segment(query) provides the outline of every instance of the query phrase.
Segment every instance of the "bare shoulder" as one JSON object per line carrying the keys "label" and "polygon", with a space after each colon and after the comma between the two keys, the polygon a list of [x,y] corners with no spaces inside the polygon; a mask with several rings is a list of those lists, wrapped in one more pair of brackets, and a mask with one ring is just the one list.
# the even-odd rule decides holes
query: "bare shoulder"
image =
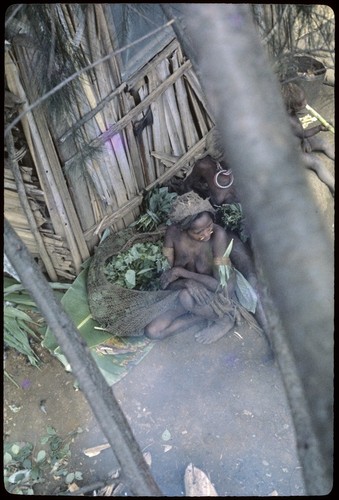
{"label": "bare shoulder", "polygon": [[172,224],[166,229],[164,240],[164,246],[172,246],[172,243],[176,240],[177,240],[180,233],[180,230],[176,225]]}

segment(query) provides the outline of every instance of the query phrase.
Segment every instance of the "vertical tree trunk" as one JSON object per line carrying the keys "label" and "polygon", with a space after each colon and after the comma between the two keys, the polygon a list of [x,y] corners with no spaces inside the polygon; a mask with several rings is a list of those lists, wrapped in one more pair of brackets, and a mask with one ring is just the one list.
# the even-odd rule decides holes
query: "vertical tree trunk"
{"label": "vertical tree trunk", "polygon": [[[301,161],[293,146],[293,141],[278,85],[254,27],[249,4],[175,4],[175,8],[167,4],[164,9],[177,19],[173,26],[180,41],[184,39],[184,47],[194,66],[211,107],[235,176],[236,182],[255,247],[260,254],[263,270],[285,331],[285,343],[288,349],[288,362],[294,376],[285,381],[297,434],[304,437],[298,441],[298,449],[304,472],[307,490],[310,495],[329,493],[332,483],[333,436],[332,432],[333,384],[333,248],[323,220],[316,211]],[[301,401],[294,393],[294,384],[305,393],[307,404],[306,413],[311,415],[310,426],[305,434],[296,402]],[[284,353],[277,351],[279,364],[285,361]],[[320,452],[313,445],[315,436]]]}

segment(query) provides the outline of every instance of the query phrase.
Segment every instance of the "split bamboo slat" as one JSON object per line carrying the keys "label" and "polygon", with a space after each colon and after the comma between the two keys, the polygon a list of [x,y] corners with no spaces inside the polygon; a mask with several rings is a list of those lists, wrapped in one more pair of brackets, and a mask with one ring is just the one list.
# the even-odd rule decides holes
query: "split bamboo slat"
{"label": "split bamboo slat", "polygon": [[[111,188],[111,181],[106,169],[106,164],[99,164],[97,160],[93,159],[86,159],[82,164],[82,174],[77,173],[85,178],[85,182],[81,186],[76,182],[71,182],[76,180],[76,173],[69,174],[69,179],[72,184],[73,196],[80,200],[81,207],[81,211],[91,223],[82,226],[84,230],[96,223],[104,216],[105,212],[118,207],[114,192]],[[87,98],[87,104],[82,100],[77,100],[76,105],[80,119],[85,115],[90,115],[90,119],[84,122],[81,128],[83,139],[86,144],[91,142],[92,138],[98,136],[105,129],[105,125],[102,115],[98,113],[91,113],[97,106],[98,99],[99,99],[95,85],[91,80],[90,74],[83,74],[80,81],[84,93]],[[89,30],[86,37],[82,38],[81,43],[85,52],[92,53],[96,56],[98,48],[93,31]],[[72,18],[72,10],[69,11],[64,7],[65,14],[71,34],[74,34],[74,27],[77,20]],[[95,24],[95,19],[93,5],[87,9],[87,21],[88,25]],[[90,204],[85,197],[81,196],[85,192],[90,193]],[[91,178],[91,182],[95,187],[95,192],[89,184],[87,177]],[[64,154],[65,160],[69,159],[71,154]],[[71,172],[74,166],[66,170]],[[101,210],[101,206],[99,199],[103,202]],[[98,75],[100,79],[100,71]]]}
{"label": "split bamboo slat", "polygon": [[28,225],[35,239],[37,248],[40,255],[46,268],[47,273],[52,281],[57,281],[57,276],[50,257],[46,249],[36,221],[25,191],[24,183],[21,174],[19,166],[16,160],[12,159],[15,157],[15,150],[13,137],[11,133],[7,135],[6,144],[10,160],[10,163],[17,187],[17,191],[22,209],[27,219]]}
{"label": "split bamboo slat", "polygon": [[[139,192],[143,190],[146,184],[144,175],[142,173],[142,164],[138,149],[138,147],[134,133],[133,128],[132,121],[126,125],[124,130],[125,134],[125,140],[124,142],[126,150],[129,152],[130,156],[129,160],[129,164],[134,173],[136,179],[138,190]],[[133,97],[128,93],[123,94],[124,108],[126,110],[127,114],[135,105]]]}
{"label": "split bamboo slat", "polygon": [[[25,184],[25,187],[32,179],[32,168],[25,167],[21,166],[20,168],[21,174],[21,176]],[[11,168],[6,168],[8,161],[6,158],[4,162],[5,163],[4,174],[4,178],[7,179],[14,180],[14,176],[10,169]]]}
{"label": "split bamboo slat", "polygon": [[[123,130],[118,134],[114,135],[111,141],[117,154],[118,163],[127,193],[127,198],[130,199],[139,193],[139,188],[137,180],[127,145],[126,139],[126,135]],[[118,36],[111,8],[109,4],[100,4],[102,11],[100,18],[102,21],[102,29],[107,35],[104,40],[104,47],[106,51],[118,48]],[[122,83],[121,78],[121,72],[122,64],[120,54],[116,54],[108,60],[114,85],[120,89]],[[118,103],[118,113],[119,119],[127,113],[125,105],[124,93],[122,90],[117,96],[116,102]],[[141,211],[133,209],[132,212],[128,213],[123,219],[126,226],[133,222]],[[127,85],[124,85],[124,90],[127,90]]]}
{"label": "split bamboo slat", "polygon": [[[183,154],[186,148],[185,147],[182,126],[178,117],[179,113],[175,96],[173,87],[171,84],[163,94],[163,98],[166,123],[171,144],[174,155],[179,155]],[[158,65],[157,70],[160,81],[164,82],[168,81],[170,73],[169,68],[169,62],[166,58]]]}
{"label": "split bamboo slat", "polygon": [[31,230],[26,214],[21,210],[20,212],[18,207],[11,207],[7,202],[6,198],[5,197],[4,204],[4,214],[7,220],[16,228]]}
{"label": "split bamboo slat", "polygon": [[[65,213],[63,220],[65,227],[66,238],[74,259],[75,257],[73,253],[75,250],[79,255],[79,260],[80,264],[89,257],[89,252],[85,241],[80,223],[71,198],[55,147],[48,128],[46,119],[44,115],[38,112],[37,117],[37,123],[39,127],[40,133],[43,133],[43,144],[46,151],[46,155],[51,165],[53,177],[50,180],[52,186],[53,183],[59,194],[62,205],[60,212],[61,216]],[[76,270],[78,265],[75,259]]]}
{"label": "split bamboo slat", "polygon": [[85,237],[88,238],[93,236],[93,234],[98,234],[106,229],[119,220],[126,214],[131,212],[132,210],[141,205],[143,199],[143,195],[137,196],[127,203],[113,214],[111,216],[107,216],[104,223],[102,222],[96,227],[92,228],[85,233]]}
{"label": "split bamboo slat", "polygon": [[[44,195],[43,191],[39,190],[35,185],[25,182],[25,188],[27,195],[29,195],[33,198],[40,201],[44,201]],[[13,176],[9,181],[9,177],[6,172],[5,174],[4,183],[4,189],[9,191],[8,192],[10,193],[15,191],[16,190],[16,186]]]}
{"label": "split bamboo slat", "polygon": [[[43,115],[38,110],[35,114],[37,118],[37,122],[32,118],[30,125],[35,148],[39,152],[36,156],[36,168],[40,180],[45,178],[45,184],[48,184],[49,195],[54,199],[58,215],[60,219],[62,227],[60,234],[64,235],[69,246],[74,262],[76,272],[80,272],[81,266],[83,259],[87,258],[88,252],[87,246],[83,248],[83,255],[80,253],[78,244],[75,236],[77,228],[72,226],[68,214],[66,206],[68,199],[64,200],[62,196],[63,192],[63,186],[55,176],[59,169],[60,165],[57,156],[53,154],[54,147],[50,140],[49,134],[46,133],[48,129]],[[81,235],[80,244],[83,240],[82,233],[78,231]]]}
{"label": "split bamboo slat", "polygon": [[[152,102],[150,106],[153,118],[152,130],[153,144],[153,149],[156,151],[161,151],[165,148],[164,141],[166,135],[161,133],[161,119],[159,107],[159,101]],[[157,86],[159,82],[156,74],[153,69],[148,75],[148,79],[149,93],[153,92]],[[164,172],[164,167],[158,159],[155,159],[155,172],[157,178]],[[170,147],[168,140],[168,148]]]}
{"label": "split bamboo slat", "polygon": [[154,186],[163,184],[167,181],[181,169],[197,156],[201,154],[204,150],[206,146],[206,140],[208,136],[213,132],[211,130],[197,143],[189,150],[183,155],[180,158],[171,168],[160,177],[152,184],[148,186],[148,190],[152,189]]}
{"label": "split bamboo slat", "polygon": [[185,73],[185,78],[188,84],[188,91],[191,97],[195,112],[197,120],[199,124],[200,130],[202,135],[206,134],[211,128],[215,125],[211,118],[213,115],[209,110],[209,106],[206,100],[203,92],[196,76],[191,68]]}
{"label": "split bamboo slat", "polygon": [[116,89],[100,101],[100,102],[97,106],[86,113],[70,128],[59,137],[58,142],[60,145],[64,142],[77,130],[90,120],[95,117],[95,115],[105,107],[107,103],[114,99],[117,95],[121,94],[127,88],[127,84],[124,82]]}
{"label": "split bamboo slat", "polygon": [[179,46],[177,39],[173,39],[166,47],[149,62],[146,64],[128,80],[128,88],[134,88],[138,89],[138,83],[139,81],[143,82],[145,77],[154,71],[158,65],[163,60],[171,55]]}
{"label": "split bamboo slat", "polygon": [[[189,106],[186,89],[184,84],[183,77],[174,82],[175,93],[178,105],[180,120],[182,124],[183,131],[187,149],[189,149],[199,140],[198,136],[193,120],[191,112]],[[179,56],[178,51],[175,51],[171,59],[172,65],[174,71],[179,68]]]}
{"label": "split bamboo slat", "polygon": [[[148,184],[156,179],[155,161],[150,152],[153,148],[152,142],[152,138],[150,132],[150,126],[146,126],[142,132],[139,138],[139,143],[142,150],[144,162],[144,170],[147,176],[146,182],[148,186]],[[146,83],[140,87],[138,93],[142,102],[145,98],[149,95]],[[138,119],[142,119],[148,110],[148,108],[137,117]]]}
{"label": "split bamboo slat", "polygon": [[[17,234],[25,244],[27,248],[34,258],[41,258],[34,236],[32,233],[30,228],[23,228],[12,226],[15,227],[15,231]],[[7,220],[12,224],[14,224],[14,222],[12,223],[9,218]]]}
{"label": "split bamboo slat", "polygon": [[[70,170],[67,174],[67,181],[74,206],[76,207],[78,217],[81,225],[82,231],[85,231],[95,223],[95,220],[91,204],[90,194],[88,186],[87,173],[84,174],[84,169],[80,173],[78,168],[70,169]],[[90,250],[90,248],[86,240],[86,244]]]}

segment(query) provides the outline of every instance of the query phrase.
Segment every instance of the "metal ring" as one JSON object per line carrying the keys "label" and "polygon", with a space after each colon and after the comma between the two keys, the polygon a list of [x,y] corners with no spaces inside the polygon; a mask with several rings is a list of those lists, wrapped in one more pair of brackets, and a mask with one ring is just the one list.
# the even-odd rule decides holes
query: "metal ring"
{"label": "metal ring", "polygon": [[[229,170],[221,170],[215,174],[214,181],[217,187],[221,188],[222,189],[226,189],[230,187],[233,184],[234,178],[231,171]],[[218,181],[218,177],[220,174],[227,175],[231,174],[230,175],[230,183],[227,185],[221,185]]]}

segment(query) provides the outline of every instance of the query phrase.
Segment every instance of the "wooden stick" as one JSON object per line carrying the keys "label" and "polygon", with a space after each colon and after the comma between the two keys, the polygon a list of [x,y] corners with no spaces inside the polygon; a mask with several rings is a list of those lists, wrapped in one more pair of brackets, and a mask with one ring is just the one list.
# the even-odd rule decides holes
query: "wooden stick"
{"label": "wooden stick", "polygon": [[307,103],[306,108],[306,109],[314,116],[330,131],[334,134],[335,133],[334,128],[334,127],[327,122],[319,113],[310,106]]}

